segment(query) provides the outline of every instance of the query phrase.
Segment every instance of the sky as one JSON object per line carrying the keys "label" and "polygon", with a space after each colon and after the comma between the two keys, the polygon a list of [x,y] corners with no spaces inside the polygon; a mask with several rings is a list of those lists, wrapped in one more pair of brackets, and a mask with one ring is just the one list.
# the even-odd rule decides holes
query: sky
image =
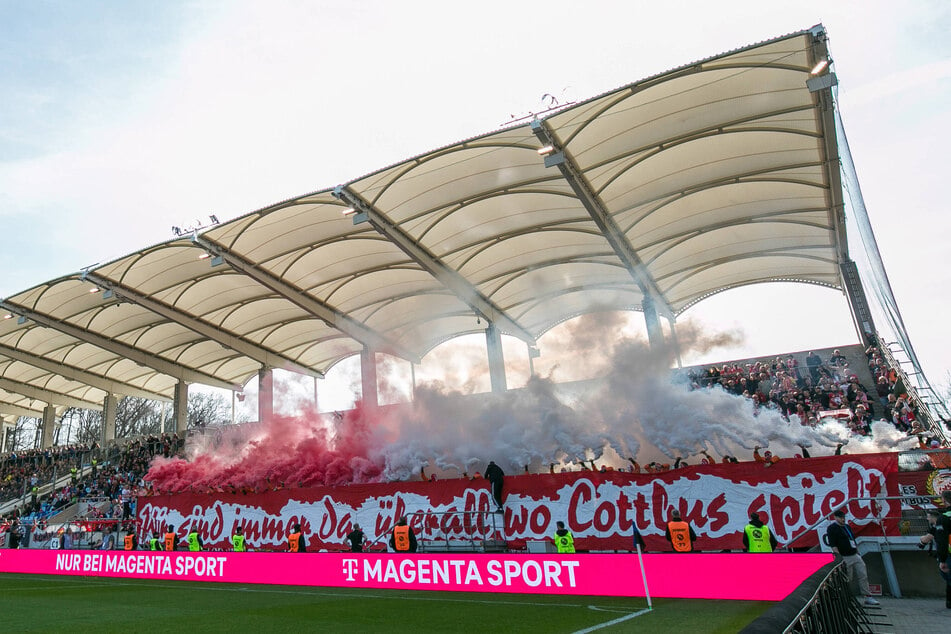
{"label": "sky", "polygon": [[[331,187],[405,158],[493,130],[519,116],[543,109],[542,94],[577,101],[687,63],[823,23],[839,83],[839,104],[872,226],[909,335],[930,381],[940,388],[951,372],[951,341],[942,321],[951,303],[946,253],[951,231],[944,192],[951,138],[951,4],[939,1],[707,2],[575,1],[454,3],[419,1],[208,2],[201,1],[0,2],[0,297],[8,297],[36,285],[172,238],[171,227],[204,222],[211,213],[224,221],[285,199]],[[685,313],[709,330],[737,333],[735,345],[684,362],[728,359],[849,344],[857,341],[843,294],[826,289],[785,284],[744,288],[717,295]],[[465,372],[431,365],[452,356],[457,363],[478,354],[471,340],[422,364],[417,378]],[[346,392],[353,381],[355,363],[342,363],[335,392]],[[541,370],[557,378],[556,360],[546,359],[543,336]]]}

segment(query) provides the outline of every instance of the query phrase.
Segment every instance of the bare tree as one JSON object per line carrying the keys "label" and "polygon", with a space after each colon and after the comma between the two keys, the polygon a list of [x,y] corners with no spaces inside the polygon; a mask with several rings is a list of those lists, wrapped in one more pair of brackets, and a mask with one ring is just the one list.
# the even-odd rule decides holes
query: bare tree
{"label": "bare tree", "polygon": [[32,449],[39,446],[38,434],[40,429],[40,424],[39,419],[28,417],[18,417],[7,440],[7,450],[12,451]]}
{"label": "bare tree", "polygon": [[69,408],[64,413],[62,417],[64,424],[68,425],[66,434],[60,433],[61,444],[75,443],[90,444],[101,439],[103,416],[102,411],[76,408]]}
{"label": "bare tree", "polygon": [[226,402],[225,398],[219,394],[211,393],[194,392],[189,394],[188,402],[187,421],[188,428],[200,428],[211,425],[222,425],[230,422],[230,404]]}
{"label": "bare tree", "polygon": [[143,398],[129,396],[121,399],[117,405],[116,418],[116,438],[122,438],[157,433],[161,432],[162,406],[160,402]]}

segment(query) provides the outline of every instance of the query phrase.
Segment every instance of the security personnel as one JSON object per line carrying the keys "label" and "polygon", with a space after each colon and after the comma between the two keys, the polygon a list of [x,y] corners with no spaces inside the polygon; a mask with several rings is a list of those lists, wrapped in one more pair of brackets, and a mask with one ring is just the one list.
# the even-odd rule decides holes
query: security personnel
{"label": "security personnel", "polygon": [[288,536],[289,552],[296,553],[301,553],[306,552],[306,542],[303,536],[300,524],[295,524],[293,527],[291,532]]}
{"label": "security personnel", "polygon": [[566,529],[563,521],[557,521],[555,535],[553,539],[557,549],[558,553],[562,554],[566,553],[568,554],[575,553],[574,541],[572,533]]}
{"label": "security personnel", "polygon": [[161,540],[160,540],[156,531],[152,531],[151,536],[149,540],[149,551],[157,551],[162,550]]}
{"label": "security personnel", "polygon": [[166,527],[166,531],[164,535],[164,551],[175,551],[177,544],[177,536],[175,529],[173,525],[169,525]]}
{"label": "security personnel", "polygon": [[774,551],[779,544],[768,527],[762,521],[758,513],[753,511],[750,515],[750,522],[745,526],[743,534],[743,543],[746,550],[751,553],[769,553]]}
{"label": "security personnel", "polygon": [[194,552],[198,552],[202,550],[203,544],[200,536],[196,528],[192,527],[186,538],[189,551]]}
{"label": "security personnel", "polygon": [[682,553],[693,552],[693,543],[697,537],[691,526],[686,522],[682,520],[679,510],[674,509],[671,513],[671,520],[668,522],[665,534],[666,539],[671,542],[675,552]]}
{"label": "security personnel", "polygon": [[76,467],[71,467],[70,469],[71,483],[72,485],[76,485],[78,481],[78,471]]}
{"label": "security personnel", "polygon": [[407,518],[405,516],[400,518],[394,528],[391,536],[389,542],[390,547],[397,552],[416,552],[418,545],[415,535],[411,527],[408,526]]}
{"label": "security personnel", "polygon": [[245,536],[243,534],[243,530],[242,526],[237,526],[235,529],[235,533],[232,535],[231,540],[234,552],[246,552]]}
{"label": "security personnel", "polygon": [[123,544],[124,550],[128,551],[135,550],[137,545],[136,537],[134,531],[127,533],[124,537]]}

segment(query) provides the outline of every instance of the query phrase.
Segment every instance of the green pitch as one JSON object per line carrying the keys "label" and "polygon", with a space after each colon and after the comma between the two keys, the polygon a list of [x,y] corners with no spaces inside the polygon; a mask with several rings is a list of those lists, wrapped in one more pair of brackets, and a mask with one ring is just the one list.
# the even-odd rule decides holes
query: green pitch
{"label": "green pitch", "polygon": [[773,605],[765,602],[677,600],[656,599],[650,611],[644,598],[628,598],[399,591],[154,581],[10,574],[0,574],[3,630],[10,632],[138,632],[268,632],[307,631],[359,633],[370,632],[494,632],[597,632],[601,633],[682,631],[696,633],[738,631]]}

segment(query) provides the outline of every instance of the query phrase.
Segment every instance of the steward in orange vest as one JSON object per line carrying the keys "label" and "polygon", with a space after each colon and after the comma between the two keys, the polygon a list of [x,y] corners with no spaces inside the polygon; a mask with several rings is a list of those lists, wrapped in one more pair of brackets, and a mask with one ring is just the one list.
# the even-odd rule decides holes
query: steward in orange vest
{"label": "steward in orange vest", "polygon": [[135,550],[137,545],[137,541],[134,533],[127,533],[124,538],[124,550],[128,551]]}
{"label": "steward in orange vest", "polygon": [[169,525],[166,527],[166,531],[164,535],[164,541],[165,551],[172,551],[176,550],[177,542],[177,536],[175,532],[174,526]]}
{"label": "steward in orange vest", "polygon": [[684,553],[693,551],[693,543],[697,537],[694,531],[687,522],[683,521],[678,510],[673,510],[671,514],[671,521],[668,522],[665,534],[666,539],[671,542],[674,551]]}
{"label": "steward in orange vest", "polygon": [[301,553],[306,552],[306,541],[303,536],[300,524],[295,524],[293,527],[291,532],[288,536],[289,552],[296,553]]}
{"label": "steward in orange vest", "polygon": [[408,526],[407,519],[405,516],[399,519],[394,529],[389,542],[390,547],[397,552],[416,552],[418,544],[412,528]]}

